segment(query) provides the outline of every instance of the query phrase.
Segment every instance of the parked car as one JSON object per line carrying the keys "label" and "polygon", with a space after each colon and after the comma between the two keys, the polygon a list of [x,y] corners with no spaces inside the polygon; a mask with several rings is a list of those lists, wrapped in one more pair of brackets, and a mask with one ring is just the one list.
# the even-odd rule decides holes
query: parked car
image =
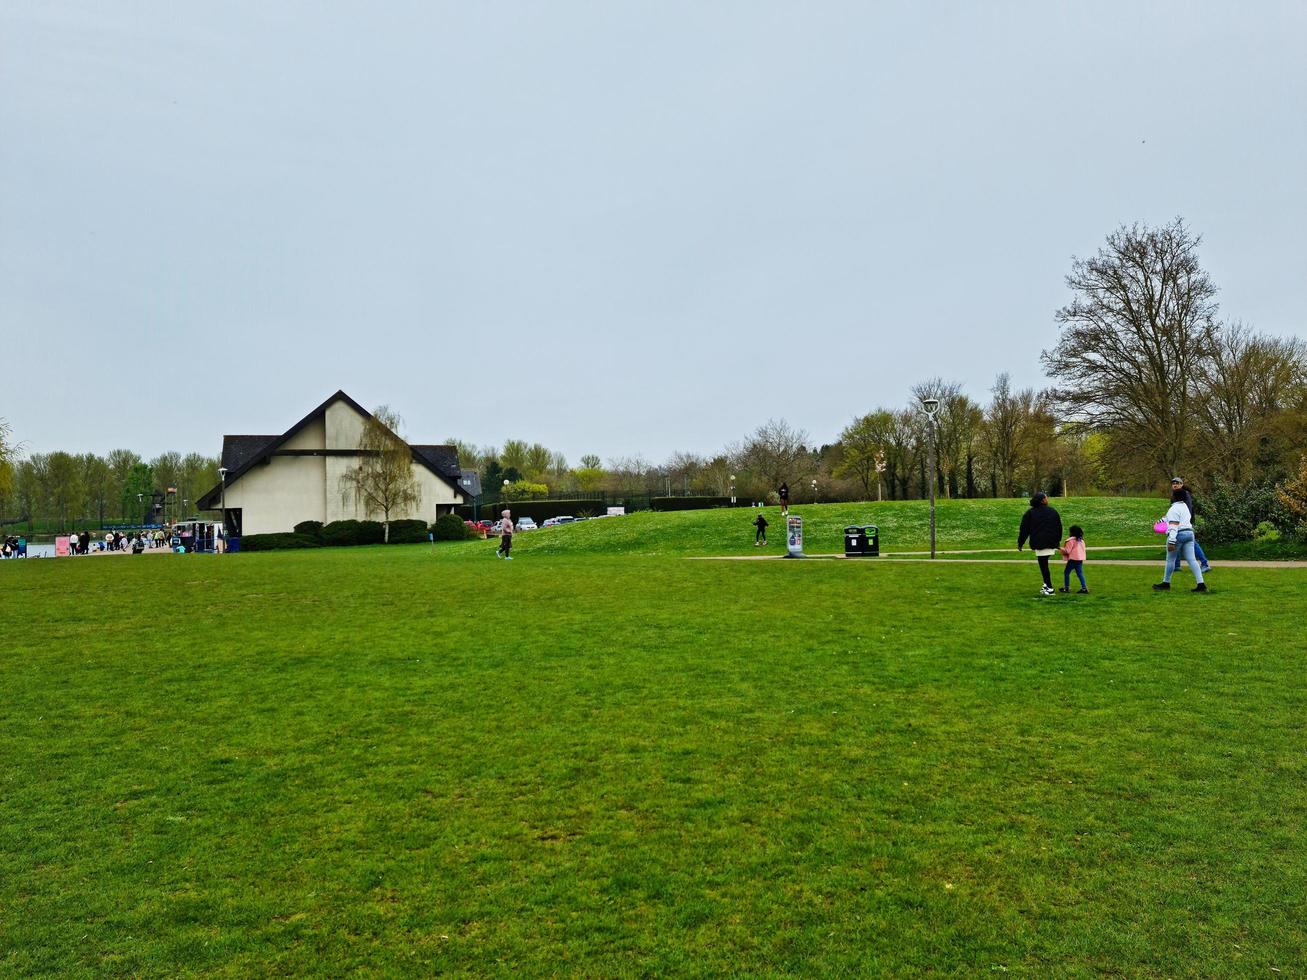
{"label": "parked car", "polygon": [[538,529],[536,524],[532,518],[528,517],[521,517],[516,524],[516,531],[521,532]]}
{"label": "parked car", "polygon": [[575,522],[576,518],[569,516],[561,516],[550,518],[545,520],[541,526],[545,528],[557,526]]}

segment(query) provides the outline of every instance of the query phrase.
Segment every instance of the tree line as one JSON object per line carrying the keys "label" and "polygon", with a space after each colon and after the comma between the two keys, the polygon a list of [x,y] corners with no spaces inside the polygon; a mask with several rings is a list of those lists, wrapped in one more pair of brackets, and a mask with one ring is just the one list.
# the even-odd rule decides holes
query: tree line
{"label": "tree line", "polygon": [[[613,493],[737,495],[759,500],[773,499],[780,482],[788,483],[793,499],[907,499],[928,496],[932,480],[942,497],[1012,497],[1042,489],[1057,494],[1154,492],[1178,473],[1197,486],[1280,486],[1301,468],[1307,444],[1307,350],[1301,340],[1262,335],[1239,321],[1220,320],[1216,286],[1198,261],[1199,238],[1179,218],[1162,227],[1132,226],[1116,229],[1093,257],[1074,259],[1066,281],[1072,300],[1053,315],[1060,334],[1040,356],[1050,384],[1016,389],[1005,372],[978,398],[959,382],[931,377],[911,386],[901,404],[876,407],[855,416],[832,443],[819,444],[785,420],[771,420],[716,453],[676,452],[660,464],[637,456],[612,459],[605,465],[588,455],[576,469],[544,445],[512,439],[501,448],[460,445],[461,456],[481,472],[484,489],[493,496],[506,477],[525,494],[600,489]],[[934,473],[928,473],[929,427],[921,405],[936,398]]]}
{"label": "tree line", "polygon": [[218,483],[219,458],[195,453],[163,452],[149,461],[129,449],[116,449],[104,455],[58,451],[22,456],[12,441],[7,427],[0,428],[0,519],[28,518],[54,522],[65,528],[84,521],[104,523],[138,523],[149,516],[155,492],[168,496],[169,518],[193,516],[196,499]]}
{"label": "tree line", "polygon": [[[928,377],[907,389],[899,403],[858,412],[833,441],[819,443],[784,419],[770,419],[737,441],[708,454],[681,451],[656,464],[637,454],[601,461],[597,455],[583,455],[576,466],[542,443],[513,438],[498,446],[479,446],[451,438],[464,467],[478,470],[486,499],[517,499],[604,491],[612,495],[698,494],[770,501],[781,482],[789,484],[792,500],[905,499],[927,497],[932,483],[941,497],[1012,497],[1040,489],[1057,494],[1154,492],[1177,474],[1198,487],[1259,487],[1272,493],[1301,469],[1307,445],[1307,352],[1302,341],[1262,335],[1241,322],[1221,320],[1216,286],[1199,262],[1200,238],[1180,218],[1162,227],[1130,226],[1115,230],[1093,257],[1073,259],[1066,281],[1071,301],[1053,314],[1059,335],[1041,354],[1047,386],[1016,388],[1004,372],[982,393],[968,392],[959,381]],[[167,453],[147,462],[125,449],[104,456],[51,453],[20,459],[7,428],[0,427],[0,510],[62,517],[109,515],[127,518],[139,492],[173,485],[190,502],[217,482],[215,458]],[[939,401],[933,424],[935,467],[929,472],[930,427],[921,406],[925,398]]]}

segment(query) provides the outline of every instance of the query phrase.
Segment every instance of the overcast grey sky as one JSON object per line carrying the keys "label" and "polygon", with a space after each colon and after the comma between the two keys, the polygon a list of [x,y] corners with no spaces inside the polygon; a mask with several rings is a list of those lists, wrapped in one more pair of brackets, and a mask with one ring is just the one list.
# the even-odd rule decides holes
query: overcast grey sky
{"label": "overcast grey sky", "polygon": [[412,439],[539,440],[569,456],[710,451],[781,415],[825,443],[855,414],[905,401],[910,383],[940,373],[982,398],[1002,369],[1022,385],[1043,383],[1037,354],[1052,343],[1071,255],[1092,253],[1118,224],[1184,217],[1205,239],[1201,257],[1221,288],[1223,314],[1277,335],[1302,332],[1307,266],[1307,3],[611,3],[108,3],[4,0],[0,19],[0,363],[14,366],[0,409],[31,450],[217,450],[222,432],[281,432],[335,389],[400,410]]}

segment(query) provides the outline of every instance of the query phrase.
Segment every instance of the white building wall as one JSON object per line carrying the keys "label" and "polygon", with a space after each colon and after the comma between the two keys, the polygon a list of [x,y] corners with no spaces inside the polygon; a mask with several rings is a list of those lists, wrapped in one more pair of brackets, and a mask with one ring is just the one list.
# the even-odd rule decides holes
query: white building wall
{"label": "white building wall", "polygon": [[228,509],[242,509],[242,534],[254,534],[290,531],[296,523],[307,520],[326,521],[322,457],[274,457],[269,464],[257,464],[226,489],[225,502]]}
{"label": "white building wall", "polygon": [[[226,507],[241,510],[243,534],[289,532],[300,521],[317,520],[325,523],[347,519],[381,519],[381,513],[367,513],[353,500],[346,502],[341,492],[342,476],[358,462],[355,456],[324,455],[320,456],[273,456],[268,464],[257,464],[226,490]],[[287,450],[352,450],[357,448],[365,420],[348,404],[337,401],[327,408],[322,419],[313,421],[280,448]],[[418,507],[390,515],[393,520],[419,518],[429,523],[461,501],[455,489],[424,466],[415,462],[412,468],[422,496]]]}

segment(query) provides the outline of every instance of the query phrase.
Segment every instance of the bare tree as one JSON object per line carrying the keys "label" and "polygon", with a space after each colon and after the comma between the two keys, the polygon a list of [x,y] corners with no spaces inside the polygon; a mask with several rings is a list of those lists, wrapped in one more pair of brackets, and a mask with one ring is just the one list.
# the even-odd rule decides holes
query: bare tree
{"label": "bare tree", "polygon": [[14,489],[15,475],[15,467],[19,453],[19,447],[12,442],[12,430],[5,418],[0,418],[0,497],[7,496]]}
{"label": "bare tree", "polygon": [[409,511],[421,503],[421,490],[413,471],[412,448],[397,434],[403,420],[387,406],[380,406],[363,424],[358,446],[359,462],[341,476],[341,496],[346,503],[352,501],[363,508],[364,513],[381,513],[383,521],[385,543],[389,542],[389,525],[392,513]]}
{"label": "bare tree", "polygon": [[750,472],[768,492],[791,480],[799,481],[806,475],[812,464],[805,445],[808,439],[806,431],[790,426],[784,419],[778,420],[773,419],[758,428],[746,441],[740,453],[741,468]]}
{"label": "bare tree", "polygon": [[983,427],[983,440],[992,475],[992,487],[996,496],[1013,497],[1016,493],[1018,468],[1020,461],[1020,438],[1024,422],[1020,397],[1012,393],[1009,376],[1005,371],[997,377]]}
{"label": "bare tree", "polygon": [[939,376],[913,386],[912,393],[914,400],[918,404],[927,398],[936,398],[940,403],[935,419],[936,461],[938,473],[932,476],[942,487],[945,497],[951,497],[956,491],[956,471],[961,460],[964,428],[969,424],[969,414],[970,399],[963,395],[961,383],[945,382]]}
{"label": "bare tree", "polygon": [[1155,473],[1174,473],[1194,443],[1196,382],[1202,363],[1215,348],[1216,287],[1198,263],[1197,249],[1201,240],[1178,219],[1163,228],[1123,227],[1109,235],[1105,246],[1091,259],[1075,259],[1066,282],[1075,295],[1071,303],[1056,312],[1063,332],[1056,347],[1043,353],[1045,368],[1057,382],[1055,404],[1064,419],[1111,431],[1118,451]]}
{"label": "bare tree", "polygon": [[1223,330],[1211,356],[1199,368],[1198,410],[1204,426],[1200,438],[1208,469],[1238,483],[1246,478],[1257,464],[1259,456],[1279,453],[1279,429],[1284,414],[1307,380],[1307,350],[1301,341],[1260,336],[1237,323]]}

